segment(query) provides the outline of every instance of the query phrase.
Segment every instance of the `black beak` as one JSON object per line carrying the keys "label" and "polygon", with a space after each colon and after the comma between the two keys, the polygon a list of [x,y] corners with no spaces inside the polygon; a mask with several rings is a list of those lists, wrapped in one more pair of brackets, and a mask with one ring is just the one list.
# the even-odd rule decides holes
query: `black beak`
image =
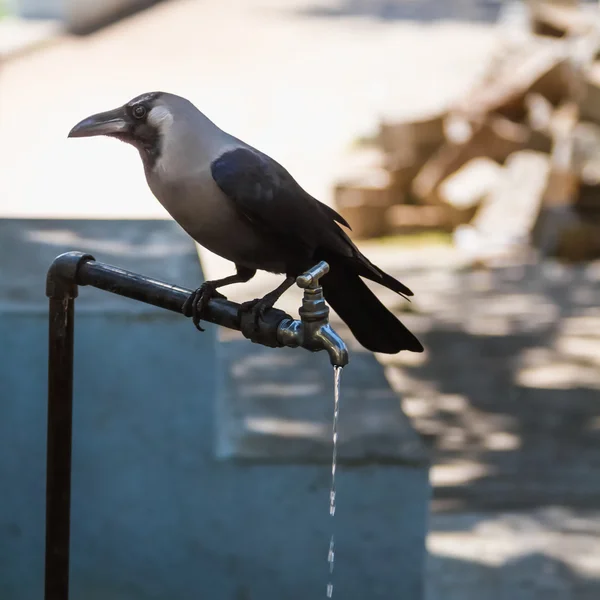
{"label": "black beak", "polygon": [[87,137],[103,135],[112,135],[125,133],[129,130],[131,125],[124,107],[94,115],[87,118],[80,122],[72,128],[67,137]]}

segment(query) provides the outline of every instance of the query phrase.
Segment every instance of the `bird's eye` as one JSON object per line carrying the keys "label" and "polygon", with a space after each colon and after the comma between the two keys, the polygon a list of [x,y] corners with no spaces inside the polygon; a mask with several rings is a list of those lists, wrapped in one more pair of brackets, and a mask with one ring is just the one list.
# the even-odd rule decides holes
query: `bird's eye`
{"label": "bird's eye", "polygon": [[146,108],[142,105],[138,105],[133,109],[133,114],[136,119],[143,119],[146,114]]}

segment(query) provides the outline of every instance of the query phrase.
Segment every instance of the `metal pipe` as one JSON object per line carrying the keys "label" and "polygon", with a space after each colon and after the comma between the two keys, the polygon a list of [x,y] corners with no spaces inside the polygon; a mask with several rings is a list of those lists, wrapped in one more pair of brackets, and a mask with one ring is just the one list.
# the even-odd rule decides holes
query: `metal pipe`
{"label": "metal pipe", "polygon": [[[93,287],[181,314],[183,305],[193,291],[116,267],[98,262],[91,259],[81,260],[77,270],[76,280],[79,285]],[[271,309],[260,323],[260,328],[256,331],[245,326],[239,311],[240,305],[224,299],[216,298],[210,300],[202,316],[203,320],[218,325],[243,332],[251,341],[273,347],[282,347],[277,338],[277,327],[282,320],[291,317],[286,313],[277,309]]]}
{"label": "metal pipe", "polygon": [[156,306],[171,311],[181,313],[183,304],[192,291],[166,283],[113,266],[94,261],[83,261],[77,271],[76,283],[82,286],[91,286],[115,294]]}
{"label": "metal pipe", "polygon": [[[332,330],[326,335],[319,335],[320,328],[329,326],[329,309],[325,302],[319,279],[329,271],[329,264],[322,262],[297,278],[297,284],[304,289],[303,305],[300,311],[301,321],[295,321],[289,314],[271,307],[256,323],[251,312],[240,312],[240,305],[221,298],[211,299],[203,311],[202,320],[239,331],[250,341],[269,347],[300,346],[311,351],[325,350],[329,354],[331,363],[335,366],[345,366],[348,361],[347,349],[342,339]],[[69,252],[56,258],[48,274],[48,282],[67,277],[75,285],[90,286],[178,313],[183,314],[183,305],[193,291],[97,261],[92,256],[77,252]]]}
{"label": "metal pipe", "polygon": [[74,305],[78,287],[74,282],[78,259],[72,258],[64,262],[60,271],[52,268],[48,275],[46,294],[49,298],[49,346],[48,379],[47,454],[46,493],[45,586],[45,600],[68,600],[69,590],[70,497],[71,491],[72,411],[74,335]]}
{"label": "metal pipe", "polygon": [[70,503],[71,475],[72,411],[73,339],[74,299],[70,298],[58,299],[50,298],[48,412],[47,442],[46,537],[45,594],[46,600],[68,600],[69,575]]}
{"label": "metal pipe", "polygon": [[[183,314],[183,304],[193,291],[95,261],[93,256],[77,252],[68,252],[56,258],[48,271],[45,294],[49,297],[48,425],[47,444],[45,594],[45,600],[69,600],[69,563],[71,472],[74,329],[74,307],[79,285],[90,286],[178,313]],[[278,309],[267,310],[257,324],[251,312],[240,312],[240,305],[220,298],[210,300],[202,316],[203,320],[232,329],[239,330],[251,341],[270,347],[301,346],[311,351],[326,350],[333,366],[345,366],[348,361],[348,352],[343,340],[330,328],[328,318],[329,312],[318,279],[330,269],[324,261],[298,278],[298,284],[305,289],[300,322]]]}

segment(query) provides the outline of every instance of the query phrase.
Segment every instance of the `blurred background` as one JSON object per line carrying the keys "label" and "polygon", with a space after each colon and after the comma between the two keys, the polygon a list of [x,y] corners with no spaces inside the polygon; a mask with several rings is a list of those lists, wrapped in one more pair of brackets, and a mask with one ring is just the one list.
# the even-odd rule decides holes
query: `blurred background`
{"label": "blurred background", "polygon": [[[350,222],[355,240],[368,257],[416,292],[410,304],[381,288],[377,293],[423,341],[426,353],[379,357],[361,372],[360,393],[388,385],[430,458],[431,498],[421,497],[427,517],[427,554],[423,569],[424,592],[403,598],[517,600],[542,599],[594,600],[600,597],[600,18],[598,2],[563,0],[0,0],[0,247],[6,323],[22,300],[14,292],[35,265],[46,265],[65,247],[93,252],[99,260],[120,264],[149,249],[133,235],[125,246],[84,236],[71,222],[142,222],[148,228],[169,217],[147,189],[139,159],[131,148],[108,139],[66,140],[69,129],[84,116],[118,106],[142,92],[160,89],[188,97],[218,125],[282,162],[310,193],[335,208]],[[277,279],[265,274],[226,293],[231,300],[246,300],[270,289]],[[197,248],[205,278],[231,273],[231,264]],[[168,270],[145,254],[145,271],[178,284],[182,270]],[[38,246],[33,259],[11,236],[21,227]],[[292,290],[279,304],[286,310],[297,311],[299,294]],[[25,304],[46,306],[41,286]],[[329,379],[320,379],[325,401],[330,399]],[[327,481],[323,480],[320,499],[324,512]],[[8,361],[0,373],[8,382]],[[46,224],[63,220],[57,231]],[[187,284],[195,288],[193,268]]]}

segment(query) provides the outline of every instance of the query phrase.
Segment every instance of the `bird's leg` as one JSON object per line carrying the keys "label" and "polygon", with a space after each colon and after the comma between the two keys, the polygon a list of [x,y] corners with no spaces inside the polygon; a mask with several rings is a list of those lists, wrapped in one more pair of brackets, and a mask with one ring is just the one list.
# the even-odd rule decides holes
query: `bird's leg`
{"label": "bird's leg", "polygon": [[287,276],[283,283],[260,299],[256,299],[242,303],[240,306],[240,312],[249,312],[253,317],[255,327],[257,327],[259,319],[263,316],[266,311],[271,308],[283,294],[286,291],[294,284],[295,278],[291,276]]}
{"label": "bird's leg", "polygon": [[217,288],[236,283],[244,283],[250,280],[256,274],[256,270],[236,265],[236,274],[217,280],[209,281],[205,282],[189,296],[182,307],[182,311],[185,316],[191,317],[196,328],[200,331],[205,331],[200,325],[200,321],[202,314],[211,298],[225,298],[225,296],[217,291]]}

